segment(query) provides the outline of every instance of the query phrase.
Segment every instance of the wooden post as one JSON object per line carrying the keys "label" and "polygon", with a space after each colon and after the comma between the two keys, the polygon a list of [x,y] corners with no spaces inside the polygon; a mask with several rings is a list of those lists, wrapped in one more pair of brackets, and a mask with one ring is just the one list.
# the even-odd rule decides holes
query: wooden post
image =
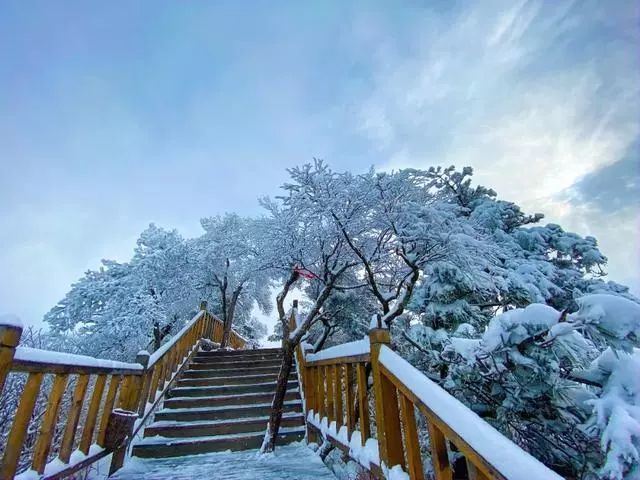
{"label": "wooden post", "polygon": [[381,346],[390,344],[390,331],[384,328],[374,328],[369,331],[369,335],[371,347],[371,360],[373,375],[373,382],[375,402],[377,433],[381,462],[384,462],[389,469],[396,465],[405,466],[397,393],[395,386],[386,376],[381,373],[379,362],[379,357]]}
{"label": "wooden post", "polygon": [[22,327],[14,324],[8,324],[4,325],[0,325],[0,396],[2,393],[6,378],[10,371],[15,353],[15,350],[19,342],[22,332]]}
{"label": "wooden post", "polygon": [[43,377],[43,373],[30,373],[23,391],[17,411],[13,420],[13,424],[8,437],[0,470],[0,478],[12,479],[15,474],[27,431],[39,392]]}
{"label": "wooden post", "polygon": [[144,372],[142,382],[142,386],[139,398],[138,414],[142,417],[144,413],[149,395],[153,372],[147,369],[150,357],[150,353],[144,350],[139,352],[136,357],[136,362],[141,364],[144,368]]}

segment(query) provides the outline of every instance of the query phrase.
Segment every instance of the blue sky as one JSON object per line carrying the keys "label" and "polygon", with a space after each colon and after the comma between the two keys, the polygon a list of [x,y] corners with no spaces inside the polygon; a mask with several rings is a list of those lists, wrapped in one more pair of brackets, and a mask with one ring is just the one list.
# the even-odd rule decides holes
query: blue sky
{"label": "blue sky", "polygon": [[568,229],[597,236],[610,262],[611,277],[640,291],[638,239],[640,204],[640,67],[636,48],[640,41],[638,3],[629,1],[336,2],[24,1],[0,0],[0,312],[14,313],[35,324],[87,268],[95,268],[101,258],[128,259],[138,233],[150,222],[177,228],[187,236],[199,233],[198,218],[229,210],[257,214],[257,197],[274,193],[286,177],[285,168],[320,156],[337,169],[424,167],[440,164],[473,165],[477,181]]}

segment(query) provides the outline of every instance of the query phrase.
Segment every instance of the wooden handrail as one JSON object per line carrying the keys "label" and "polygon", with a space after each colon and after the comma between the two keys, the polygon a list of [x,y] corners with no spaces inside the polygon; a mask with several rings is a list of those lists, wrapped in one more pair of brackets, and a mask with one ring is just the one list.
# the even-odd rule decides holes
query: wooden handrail
{"label": "wooden handrail", "polygon": [[[197,315],[153,355],[143,352],[138,353],[135,364],[103,360],[18,346],[22,331],[21,326],[14,324],[0,324],[0,394],[4,392],[5,380],[10,373],[27,374],[26,382],[17,407],[0,467],[0,479],[12,479],[17,472],[29,428],[38,432],[34,440],[30,467],[43,479],[64,478],[112,453],[110,475],[123,465],[129,441],[150,416],[177,376],[197,350],[201,339],[205,338],[220,343],[223,335],[223,321],[206,310],[206,302],[203,302]],[[107,432],[115,408],[136,412],[139,417],[136,428],[117,448],[107,448]],[[54,432],[58,423],[63,396],[71,384],[73,390],[57,458],[65,467],[53,469],[48,467]],[[39,418],[32,418],[43,385],[50,385],[45,413]],[[232,329],[230,340],[231,348],[243,348],[247,341]],[[74,445],[78,445],[78,452],[72,453]]]}
{"label": "wooden handrail", "polygon": [[[387,329],[373,329],[369,331],[370,354],[328,357],[312,360],[300,345],[295,353],[303,389],[308,441],[318,442],[319,437],[331,442],[379,478],[388,478],[390,470],[400,468],[413,480],[425,479],[416,414],[423,416],[429,433],[429,445],[432,467],[436,480],[452,480],[453,468],[449,460],[449,445],[453,446],[465,457],[469,479],[521,480],[534,478],[561,479],[558,475],[498,432],[464,405],[433,382],[390,349],[390,335]],[[369,395],[373,393],[374,415],[370,414]],[[370,425],[375,422],[376,437],[372,437]],[[369,390],[369,373],[373,381]]]}

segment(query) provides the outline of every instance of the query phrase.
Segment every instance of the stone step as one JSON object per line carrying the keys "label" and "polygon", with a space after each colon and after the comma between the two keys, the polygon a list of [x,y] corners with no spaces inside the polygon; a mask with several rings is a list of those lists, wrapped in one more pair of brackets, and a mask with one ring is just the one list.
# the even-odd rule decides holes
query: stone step
{"label": "stone step", "polygon": [[245,361],[237,361],[233,360],[229,361],[207,357],[199,358],[195,357],[189,368],[199,368],[200,365],[204,365],[209,369],[233,369],[240,370],[238,369],[275,367],[279,368],[281,364],[281,360],[277,359],[269,359],[265,360],[261,359],[257,359]]}
{"label": "stone step", "polygon": [[188,377],[194,372],[205,370],[205,371],[210,372],[208,376],[233,376],[254,375],[264,373],[278,373],[280,369],[279,365],[275,366],[269,366],[263,367],[259,366],[252,368],[253,367],[237,368],[212,368],[212,365],[206,364],[191,363],[188,368],[185,374]]}
{"label": "stone step", "polygon": [[[275,373],[276,374],[269,374],[251,375],[236,377],[237,376],[219,377],[208,377],[204,376],[193,378],[183,378],[177,381],[177,387],[195,386],[214,386],[225,385],[252,384],[271,382],[275,382],[279,374]],[[290,380],[297,380],[297,373],[292,373],[289,377]]]}
{"label": "stone step", "polygon": [[[164,401],[164,408],[168,409],[181,408],[191,408],[214,407],[237,405],[247,405],[268,403],[272,401],[274,392],[265,392],[263,393],[254,393],[230,395],[223,395],[207,397],[176,397],[168,399]],[[285,400],[295,400],[299,398],[299,391],[296,389],[286,392]]]}
{"label": "stone step", "polygon": [[[205,387],[179,387],[171,389],[167,394],[167,398],[180,397],[209,397],[219,395],[229,395],[247,393],[254,393],[275,392],[276,383],[274,379],[272,382],[259,382],[247,384],[236,384]],[[298,380],[288,382],[287,389],[294,389],[298,388]]]}
{"label": "stone step", "polygon": [[[206,408],[165,409],[158,411],[155,415],[155,421],[170,421],[187,422],[203,420],[218,420],[265,416],[270,414],[271,410],[271,402],[261,404],[232,406],[212,408]],[[302,404],[300,400],[284,401],[283,412],[302,412]]]}
{"label": "stone step", "polygon": [[199,352],[193,357],[199,359],[205,359],[211,361],[225,361],[223,362],[240,361],[265,360],[282,360],[282,353],[254,353],[238,354],[228,355],[224,354],[212,355],[208,352]]}
{"label": "stone step", "polygon": [[[151,424],[144,429],[144,437],[151,437],[159,435],[163,437],[177,438],[220,435],[244,433],[257,432],[264,432],[269,416],[239,419],[215,421],[200,421],[192,423],[176,422],[156,422]],[[304,425],[304,415],[297,413],[292,413],[288,414],[284,414],[282,418],[281,427],[286,428]]]}
{"label": "stone step", "polygon": [[[239,434],[221,435],[213,437],[200,437],[166,441],[166,440],[154,440],[154,437],[148,437],[133,447],[132,455],[143,458],[166,457],[181,456],[229,450],[235,451],[237,450],[256,449],[260,447],[264,438],[264,431],[250,434]],[[278,437],[277,444],[282,445],[301,440],[304,436],[304,428],[294,427],[290,429],[282,429]],[[211,472],[214,477],[216,472]]]}
{"label": "stone step", "polygon": [[282,355],[282,348],[268,348],[266,349],[242,350],[225,351],[219,350],[206,351],[202,351],[197,353],[198,356],[219,357],[229,357],[233,358],[239,356],[262,355]]}

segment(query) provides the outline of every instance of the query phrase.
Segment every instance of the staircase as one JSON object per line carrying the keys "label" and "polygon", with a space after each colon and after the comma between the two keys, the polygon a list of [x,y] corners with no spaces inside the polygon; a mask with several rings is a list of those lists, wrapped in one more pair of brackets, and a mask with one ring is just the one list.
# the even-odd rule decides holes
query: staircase
{"label": "staircase", "polygon": [[[144,428],[144,439],[133,447],[133,456],[147,458],[170,457],[220,451],[259,448],[263,440],[281,360],[281,349],[245,350],[213,352],[199,352],[168,394],[162,409],[155,414],[154,422]],[[289,379],[278,443],[285,444],[304,438],[304,420],[297,376],[294,370]]]}

